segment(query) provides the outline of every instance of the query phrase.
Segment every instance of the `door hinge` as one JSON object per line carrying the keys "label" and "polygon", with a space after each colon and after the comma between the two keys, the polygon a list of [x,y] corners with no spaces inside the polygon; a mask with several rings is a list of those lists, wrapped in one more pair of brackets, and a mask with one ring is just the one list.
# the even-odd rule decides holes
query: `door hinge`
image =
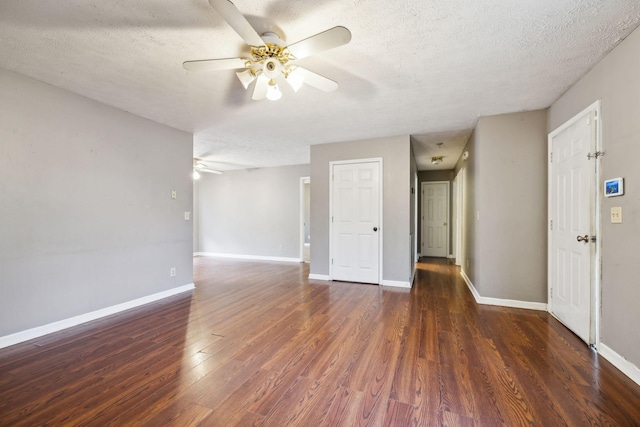
{"label": "door hinge", "polygon": [[333,266],[334,262],[333,259],[331,259],[331,263]]}
{"label": "door hinge", "polygon": [[553,161],[553,152],[551,152],[550,155],[550,163],[554,162]]}
{"label": "door hinge", "polygon": [[589,152],[587,156],[588,160],[591,160],[593,158],[597,159],[605,155],[605,152],[600,151],[596,151],[594,154],[590,153]]}
{"label": "door hinge", "polygon": [[331,220],[332,224],[334,222],[334,218],[332,215]]}
{"label": "door hinge", "polygon": [[553,298],[553,288],[550,288],[550,298]]}
{"label": "door hinge", "polygon": [[553,220],[550,220],[550,230],[553,231]]}

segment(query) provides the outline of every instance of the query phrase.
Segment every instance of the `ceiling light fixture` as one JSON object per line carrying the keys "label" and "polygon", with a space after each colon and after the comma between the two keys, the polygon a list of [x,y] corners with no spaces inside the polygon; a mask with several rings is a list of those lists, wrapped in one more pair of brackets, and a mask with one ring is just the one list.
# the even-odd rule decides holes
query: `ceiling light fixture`
{"label": "ceiling light fixture", "polygon": [[297,67],[293,68],[294,69],[288,68],[292,71],[287,72],[289,73],[284,75],[287,81],[296,93],[301,88],[304,83],[304,78],[301,72],[296,72]]}
{"label": "ceiling light fixture", "polygon": [[248,89],[249,85],[257,78],[257,74],[256,70],[251,69],[247,69],[241,72],[236,72],[236,74],[238,78],[242,84],[245,89]]}
{"label": "ceiling light fixture", "polygon": [[267,90],[266,98],[272,101],[274,101],[278,100],[282,98],[282,93],[278,87],[276,80],[272,79],[269,82],[269,86]]}
{"label": "ceiling light fixture", "polygon": [[192,178],[195,180],[197,180],[201,178],[201,176],[198,172],[198,171],[194,169],[192,174]]}
{"label": "ceiling light fixture", "polygon": [[242,57],[194,60],[184,62],[183,67],[188,71],[224,70],[231,69],[240,70],[235,73],[245,89],[254,84],[252,100],[268,99],[277,100],[282,98],[282,93],[277,85],[286,80],[296,93],[303,83],[325,92],[333,92],[339,85],[334,81],[297,65],[295,61],[350,43],[352,33],[345,27],[337,26],[294,43],[288,45],[275,32],[265,32],[260,36],[246,18],[230,0],[209,0],[210,4],[247,44],[250,49],[250,55]]}
{"label": "ceiling light fixture", "polygon": [[431,162],[433,165],[437,165],[443,162],[443,156],[434,156],[431,158]]}

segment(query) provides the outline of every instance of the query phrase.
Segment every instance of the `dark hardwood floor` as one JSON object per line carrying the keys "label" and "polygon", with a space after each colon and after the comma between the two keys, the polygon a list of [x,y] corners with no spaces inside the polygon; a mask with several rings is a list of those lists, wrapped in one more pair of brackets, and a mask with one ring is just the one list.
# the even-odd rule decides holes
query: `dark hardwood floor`
{"label": "dark hardwood floor", "polygon": [[586,346],[545,312],[477,306],[459,275],[457,268],[435,259],[420,264],[412,291],[358,284],[309,281],[307,265],[250,262],[208,258],[194,258],[196,291],[0,350],[0,426],[124,425],[175,426],[255,425],[260,426],[418,426],[443,425],[460,426],[583,425],[640,426],[640,388]]}

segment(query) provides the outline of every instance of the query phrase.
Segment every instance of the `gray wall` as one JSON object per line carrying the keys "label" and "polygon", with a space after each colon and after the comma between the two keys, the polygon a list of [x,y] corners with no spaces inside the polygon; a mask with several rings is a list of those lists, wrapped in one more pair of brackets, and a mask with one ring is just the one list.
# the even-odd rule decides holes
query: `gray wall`
{"label": "gray wall", "polygon": [[457,171],[463,164],[466,168],[465,233],[465,262],[462,266],[481,296],[532,302],[546,302],[547,231],[546,227],[547,205],[547,110],[500,115],[480,118],[467,146],[470,156],[466,162],[458,162]]}
{"label": "gray wall", "polygon": [[341,143],[315,145],[311,147],[311,230],[312,241],[310,274],[329,275],[329,193],[330,183],[329,174],[331,161],[350,160],[372,158],[383,158],[383,280],[408,282],[411,277],[411,244],[410,235],[411,231],[410,194],[411,183],[410,170],[410,143],[409,136],[400,136],[387,138]]}
{"label": "gray wall", "polygon": [[300,258],[300,177],[309,176],[309,165],[292,166],[228,171],[221,175],[203,174],[201,179],[196,184],[196,196],[198,200],[199,240],[199,252],[239,255],[292,258]]}
{"label": "gray wall", "polygon": [[[600,238],[602,245],[602,294],[601,341],[634,364],[640,367],[640,311],[637,306],[640,301],[640,264],[638,239],[640,233],[640,75],[640,30],[636,30],[554,104],[550,107],[548,131],[552,131],[597,100],[602,100],[602,146],[606,154],[601,161],[602,179],[624,177],[625,196],[603,199],[601,205],[602,221],[602,232]],[[622,206],[623,224],[611,224],[609,220],[611,206]]]}
{"label": "gray wall", "polygon": [[[0,336],[12,334],[192,283],[192,221],[184,221],[184,211],[192,210],[191,171],[192,137],[187,134],[10,72],[0,69],[0,220]],[[177,277],[169,277],[170,267],[177,267]],[[178,200],[170,199],[171,190],[178,190]]]}

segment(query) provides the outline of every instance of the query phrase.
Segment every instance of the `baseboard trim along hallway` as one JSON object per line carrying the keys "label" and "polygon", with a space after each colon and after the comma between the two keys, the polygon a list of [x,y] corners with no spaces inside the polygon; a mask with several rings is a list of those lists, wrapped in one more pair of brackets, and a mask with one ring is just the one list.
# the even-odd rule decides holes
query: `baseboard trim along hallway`
{"label": "baseboard trim along hallway", "polygon": [[477,290],[465,272],[461,268],[460,273],[473,296],[475,300],[478,304],[500,306],[514,308],[519,308],[543,311],[547,311],[547,304],[545,303],[532,302],[516,300],[493,298],[480,296]]}

